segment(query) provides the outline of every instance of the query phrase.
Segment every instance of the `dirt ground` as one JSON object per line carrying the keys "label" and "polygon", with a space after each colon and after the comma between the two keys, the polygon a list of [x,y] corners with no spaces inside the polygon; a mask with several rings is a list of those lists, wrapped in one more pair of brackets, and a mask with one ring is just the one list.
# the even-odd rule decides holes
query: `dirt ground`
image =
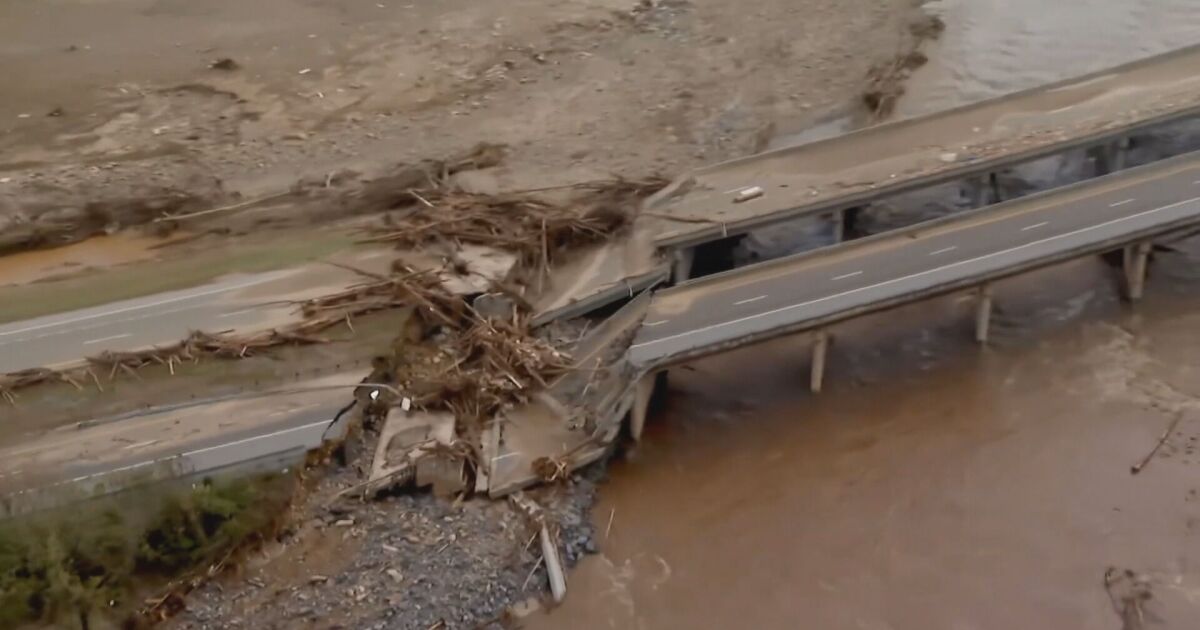
{"label": "dirt ground", "polygon": [[913,49],[914,0],[765,0],[752,9],[716,0],[520,0],[505,3],[273,0],[248,4],[231,0],[17,0],[0,5],[0,55],[8,76],[0,120],[0,249],[61,241],[144,221],[149,217],[209,208],[286,190],[300,180],[331,182],[332,173],[373,173],[398,162],[449,154],[483,141],[507,144],[509,157],[488,185],[539,186],[616,174],[676,173],[692,166],[746,153],[765,143],[777,127],[793,128],[858,106],[871,69]]}

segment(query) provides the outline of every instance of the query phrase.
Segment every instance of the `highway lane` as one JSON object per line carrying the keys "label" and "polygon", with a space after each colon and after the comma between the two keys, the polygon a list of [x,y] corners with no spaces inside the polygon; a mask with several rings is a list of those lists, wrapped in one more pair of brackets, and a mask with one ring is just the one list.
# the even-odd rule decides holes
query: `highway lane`
{"label": "highway lane", "polygon": [[[1170,121],[1195,119],[1200,113],[1200,45],[959,108],[871,127],[816,142],[787,147],[701,168],[679,179],[648,202],[649,212],[638,223],[654,232],[659,247],[693,245],[761,227],[786,218],[828,212],[870,202],[886,196],[986,172],[1031,159],[1105,142]],[[755,187],[761,191],[755,199],[741,199],[742,192]]]}
{"label": "highway lane", "polygon": [[[122,351],[176,342],[193,330],[218,331],[226,330],[253,331],[288,323],[297,317],[296,307],[291,302],[334,292],[362,279],[349,270],[323,264],[311,264],[300,267],[255,274],[230,276],[202,286],[111,303],[101,306],[0,325],[0,373],[64,363],[99,354],[105,350]],[[387,252],[367,251],[348,256],[348,262],[357,266],[378,265],[386,262]]]}
{"label": "highway lane", "polygon": [[61,363],[110,350],[122,350],[180,340],[194,329],[234,328],[258,321],[262,314],[249,302],[238,299],[243,296],[252,296],[256,288],[286,276],[289,272],[275,272],[249,277],[233,278],[196,288],[159,294],[144,298],[115,302],[102,306],[0,325],[0,373]]}
{"label": "highway lane", "polygon": [[1100,247],[1119,245],[1132,236],[1149,235],[1200,222],[1200,157],[1189,155],[1070,187],[874,237],[701,279],[657,294],[630,351],[632,363],[647,367],[711,351],[727,344],[760,339],[855,315],[870,310],[1020,271]]}
{"label": "highway lane", "polygon": [[[144,483],[148,477],[162,478],[215,470],[239,463],[287,453],[299,455],[322,444],[322,437],[338,410],[351,401],[351,388],[305,391],[260,398],[232,399],[95,424],[53,431],[0,450],[0,495],[65,483],[89,486],[103,485],[109,492],[123,483]],[[357,379],[347,374],[305,382],[299,387],[354,383]]]}

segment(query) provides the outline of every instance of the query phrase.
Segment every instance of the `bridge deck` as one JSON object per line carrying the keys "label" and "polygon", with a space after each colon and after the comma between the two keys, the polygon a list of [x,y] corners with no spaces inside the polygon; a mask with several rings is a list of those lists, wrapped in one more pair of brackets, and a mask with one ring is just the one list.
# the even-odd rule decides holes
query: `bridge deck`
{"label": "bridge deck", "polygon": [[[1070,80],[939,113],[878,126],[823,141],[776,150],[700,169],[681,179],[650,202],[641,224],[654,233],[659,247],[693,245],[762,226],[779,220],[851,207],[891,194],[970,176],[1028,160],[1105,142],[1150,127],[1200,115],[1200,50],[1197,46]],[[739,190],[760,186],[765,194],[755,199],[735,204]]]}
{"label": "bridge deck", "polygon": [[966,287],[1082,255],[1110,250],[1121,245],[1200,223],[1200,156],[1191,154],[1065,188],[865,239],[703,278],[656,294],[629,356],[637,367],[651,368],[767,338],[816,327],[862,314]]}

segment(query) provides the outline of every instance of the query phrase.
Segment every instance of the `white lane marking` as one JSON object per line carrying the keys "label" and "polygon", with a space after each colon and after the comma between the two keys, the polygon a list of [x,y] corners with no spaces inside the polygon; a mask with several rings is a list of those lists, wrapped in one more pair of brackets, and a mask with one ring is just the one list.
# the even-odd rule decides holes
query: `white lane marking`
{"label": "white lane marking", "polygon": [[734,303],[734,305],[741,305],[750,303],[765,299],[768,295],[761,295],[756,297],[742,300]]}
{"label": "white lane marking", "polygon": [[127,445],[128,446],[123,447],[123,450],[133,450],[159,443],[162,440],[156,439],[141,442]]}
{"label": "white lane marking", "polygon": [[1044,221],[1039,223],[1023,227],[1020,231],[1027,231],[1042,227],[1049,224],[1049,221]]}
{"label": "white lane marking", "polygon": [[249,287],[278,279],[273,273],[271,276],[228,286],[203,291],[152,302],[115,309],[108,311],[81,316],[69,319],[32,326],[10,331],[0,332],[0,336],[7,336],[70,324],[154,307],[235,290]]}
{"label": "white lane marking", "polygon": [[259,310],[259,307],[253,307],[235,311],[221,314],[217,318],[224,318],[231,317],[255,311]]}
{"label": "white lane marking", "polygon": [[[113,323],[102,322],[100,323],[78,327],[65,330],[41,333],[27,338],[16,339],[0,342],[0,346],[18,343],[23,343],[37,340],[45,338],[75,333],[111,326]],[[162,317],[171,314],[192,310],[195,308],[189,305],[188,307],[178,308],[161,311],[155,311],[151,313],[134,317],[125,318],[118,320],[121,324],[148,319],[154,317]]]}
{"label": "white lane marking", "polygon": [[125,333],[123,334],[115,335],[91,340],[85,341],[84,340],[83,345],[88,345],[100,343],[134,336],[133,333]]}
{"label": "white lane marking", "polygon": [[655,322],[649,323],[644,323],[643,326],[646,327],[652,327],[657,326],[668,323],[669,320],[660,320]]}
{"label": "white lane marking", "polygon": [[1110,207],[1117,207],[1131,203],[1136,200],[1133,198],[1128,199],[1110,204],[1109,208]]}
{"label": "white lane marking", "polygon": [[943,248],[929,253],[930,256],[934,256],[956,250],[958,246],[948,246],[950,247]]}
{"label": "white lane marking", "polygon": [[989,253],[973,258],[953,262],[931,269],[830,295],[800,303],[746,316],[736,319],[710,325],[665,337],[635,344],[631,348],[648,346],[761,318],[819,303],[928,275],[944,270],[962,266],[1000,256],[1049,242],[1077,235],[1135,219],[1190,203],[1200,201],[1200,196],[1165,206],[1129,215],[1091,226],[1029,242],[1007,249]]}
{"label": "white lane marking", "polygon": [[845,279],[859,275],[860,275],[864,272],[860,270],[854,272],[841,275],[832,278],[832,280],[840,280]]}

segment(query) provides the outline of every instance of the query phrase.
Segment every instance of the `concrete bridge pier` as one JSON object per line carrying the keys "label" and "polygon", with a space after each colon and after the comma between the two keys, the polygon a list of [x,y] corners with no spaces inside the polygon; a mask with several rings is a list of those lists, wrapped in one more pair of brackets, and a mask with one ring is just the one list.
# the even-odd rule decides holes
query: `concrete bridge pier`
{"label": "concrete bridge pier", "polygon": [[1143,296],[1149,256],[1153,243],[1146,241],[1127,246],[1123,249],[1124,297],[1131,302],[1139,300]]}
{"label": "concrete bridge pier", "polygon": [[678,284],[686,281],[691,278],[691,274],[694,266],[696,249],[689,247],[675,250],[673,254],[672,279],[672,284]]}
{"label": "concrete bridge pier", "polygon": [[992,187],[991,174],[986,174],[973,177],[967,180],[966,187],[967,192],[970,202],[972,208],[979,208],[991,203],[990,194],[989,194]]}
{"label": "concrete bridge pier", "polygon": [[992,288],[990,284],[986,284],[978,288],[978,297],[976,315],[975,337],[977,342],[981,344],[986,344],[989,337],[989,332],[993,298],[992,293]]}
{"label": "concrete bridge pier", "polygon": [[831,337],[827,331],[821,330],[816,333],[814,342],[810,378],[810,390],[814,393],[820,393],[822,389],[828,350],[831,339]]}
{"label": "concrete bridge pier", "polygon": [[667,384],[667,378],[668,372],[664,370],[643,375],[634,386],[633,395],[634,399],[630,411],[630,435],[636,441],[640,441],[650,411],[655,405],[655,396],[665,391]]}
{"label": "concrete bridge pier", "polygon": [[1128,152],[1131,142],[1129,137],[1121,137],[1110,144],[1107,148],[1109,166],[1111,172],[1122,170],[1126,167]]}
{"label": "concrete bridge pier", "polygon": [[1123,137],[1095,148],[1091,151],[1096,167],[1096,175],[1103,176],[1126,168],[1128,151],[1131,145],[1130,137]]}
{"label": "concrete bridge pier", "polygon": [[846,210],[836,210],[830,217],[833,225],[833,243],[836,244],[845,241],[846,229],[845,220]]}

